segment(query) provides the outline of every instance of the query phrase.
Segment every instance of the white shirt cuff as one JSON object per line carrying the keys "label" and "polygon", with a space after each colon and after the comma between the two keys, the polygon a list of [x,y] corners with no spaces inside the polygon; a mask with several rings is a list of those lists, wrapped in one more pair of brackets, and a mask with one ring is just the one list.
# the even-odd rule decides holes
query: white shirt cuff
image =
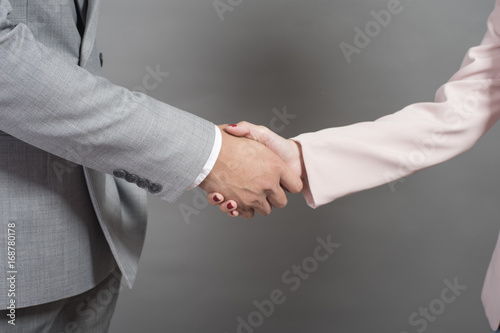
{"label": "white shirt cuff", "polygon": [[215,125],[216,130],[214,144],[210,155],[205,165],[200,173],[192,184],[187,190],[190,190],[196,187],[206,178],[213,168],[220,152],[222,143],[222,137],[220,129]]}

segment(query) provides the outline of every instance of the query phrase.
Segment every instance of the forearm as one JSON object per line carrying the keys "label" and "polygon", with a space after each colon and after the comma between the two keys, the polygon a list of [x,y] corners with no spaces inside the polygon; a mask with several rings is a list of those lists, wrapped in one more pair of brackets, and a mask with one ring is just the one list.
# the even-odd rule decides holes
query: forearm
{"label": "forearm", "polygon": [[29,29],[23,23],[13,27],[7,19],[9,7],[8,1],[0,0],[0,92],[0,130],[44,150],[79,164],[110,174],[114,169],[121,168],[164,185],[164,191],[158,194],[161,198],[171,201],[177,197],[193,182],[204,166],[212,149],[215,135],[214,124],[146,96],[112,84],[103,78],[95,76],[74,64],[67,63],[56,53],[35,40]]}
{"label": "forearm", "polygon": [[411,105],[396,113],[379,119],[373,122],[366,122],[344,127],[327,129],[319,132],[300,135],[294,139],[301,144],[309,185],[304,192],[309,205],[316,207],[332,201],[343,196],[390,182],[436,164],[446,161],[468,150],[500,118],[500,98],[499,87],[500,63],[499,38],[496,32],[500,30],[498,5],[488,21],[488,31],[481,45],[470,49],[460,70],[442,87],[437,91],[435,103],[422,103]]}

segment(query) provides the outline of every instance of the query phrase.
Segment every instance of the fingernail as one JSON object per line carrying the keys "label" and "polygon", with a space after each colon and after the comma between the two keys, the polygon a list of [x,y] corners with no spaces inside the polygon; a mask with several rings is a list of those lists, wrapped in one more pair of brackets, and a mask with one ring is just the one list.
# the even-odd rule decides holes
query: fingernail
{"label": "fingernail", "polygon": [[232,209],[235,207],[231,204],[233,203],[228,203],[227,206],[228,209]]}
{"label": "fingernail", "polygon": [[231,127],[237,127],[237,125],[235,124],[231,124],[227,126]]}
{"label": "fingernail", "polygon": [[221,201],[216,194],[215,196],[214,194],[213,199],[215,202],[220,202]]}
{"label": "fingernail", "polygon": [[235,211],[231,211],[230,214],[233,216],[237,216],[237,211],[233,210]]}

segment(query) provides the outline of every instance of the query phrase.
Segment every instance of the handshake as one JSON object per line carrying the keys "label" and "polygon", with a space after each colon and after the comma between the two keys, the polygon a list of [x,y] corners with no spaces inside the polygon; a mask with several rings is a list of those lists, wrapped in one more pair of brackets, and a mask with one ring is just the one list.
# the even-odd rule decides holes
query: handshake
{"label": "handshake", "polygon": [[305,169],[300,145],[294,141],[285,139],[263,126],[257,126],[247,122],[241,122],[237,125],[218,125],[222,133],[222,146],[217,160],[211,172],[199,186],[207,192],[208,201],[213,205],[218,205],[222,211],[234,217],[239,216],[249,219],[253,217],[256,212],[264,216],[270,214],[272,207],[281,208],[285,207],[287,203],[286,191],[293,193],[302,192]]}

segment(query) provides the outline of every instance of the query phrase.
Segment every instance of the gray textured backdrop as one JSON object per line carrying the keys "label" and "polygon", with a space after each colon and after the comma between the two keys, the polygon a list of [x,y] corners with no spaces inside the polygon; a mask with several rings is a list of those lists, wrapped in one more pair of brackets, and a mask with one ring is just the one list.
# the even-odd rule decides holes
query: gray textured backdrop
{"label": "gray textured backdrop", "polygon": [[[240,328],[239,332],[329,332],[489,332],[479,295],[499,228],[500,199],[499,154],[500,131],[496,127],[470,151],[452,161],[420,173],[390,187],[384,186],[339,200],[317,210],[310,209],[299,194],[291,197],[288,208],[250,221],[231,219],[196,199],[196,192],[188,192],[174,205],[151,199],[149,229],[135,289],[122,292],[111,332],[237,333],[238,317],[253,320],[257,328]],[[433,100],[435,90],[457,70],[467,49],[480,43],[494,0],[400,0],[403,11],[395,16],[348,65],[338,45],[342,42],[354,44],[354,29],[374,20],[369,11],[387,8],[390,0],[287,0],[219,1],[230,8],[219,17],[212,0],[127,1],[105,0],[101,13],[99,44],[104,53],[105,77],[130,89],[146,90],[149,95],[218,123],[230,123],[245,120],[270,126],[276,110],[286,109],[297,116],[279,133],[288,137],[307,131],[376,119],[412,103]],[[318,238],[328,237],[341,246],[292,291],[281,275],[313,254]],[[274,313],[260,322],[253,302],[267,300],[274,289],[284,291],[285,303],[276,305]],[[467,287],[450,305],[441,301],[441,292],[455,279]],[[146,86],[142,82],[152,69],[170,73],[156,82],[149,77]],[[430,307],[427,318],[418,312]],[[182,217],[181,210],[191,212],[189,218]]]}

